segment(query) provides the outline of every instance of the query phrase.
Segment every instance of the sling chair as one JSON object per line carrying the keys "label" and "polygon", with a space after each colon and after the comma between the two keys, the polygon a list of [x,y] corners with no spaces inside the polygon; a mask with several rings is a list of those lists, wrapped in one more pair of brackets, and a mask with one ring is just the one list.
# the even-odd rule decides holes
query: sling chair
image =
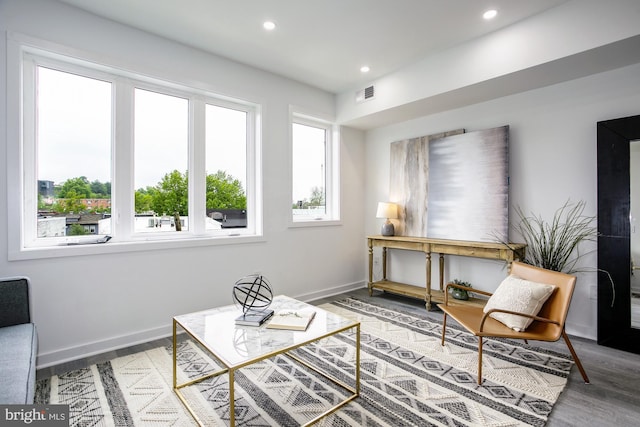
{"label": "sling chair", "polygon": [[[482,384],[482,349],[484,337],[495,337],[515,339],[532,340],[555,342],[562,336],[585,382],[590,383],[586,373],[565,331],[565,322],[576,281],[576,276],[545,269],[519,262],[512,262],[509,279],[515,279],[514,283],[522,283],[536,285],[551,285],[555,288],[547,287],[550,295],[537,314],[526,314],[506,308],[498,307],[490,299],[487,304],[487,308],[456,303],[455,305],[449,303],[449,287],[455,287],[490,297],[500,291],[501,284],[494,294],[487,292],[455,284],[448,284],[445,293],[445,303],[438,306],[444,312],[441,345],[445,346],[445,337],[447,317],[450,316],[471,333],[478,337],[478,384]],[[531,324],[518,332],[489,315],[498,316],[517,315],[511,319],[527,320],[531,318]],[[521,306],[524,301],[518,301],[516,305]]]}

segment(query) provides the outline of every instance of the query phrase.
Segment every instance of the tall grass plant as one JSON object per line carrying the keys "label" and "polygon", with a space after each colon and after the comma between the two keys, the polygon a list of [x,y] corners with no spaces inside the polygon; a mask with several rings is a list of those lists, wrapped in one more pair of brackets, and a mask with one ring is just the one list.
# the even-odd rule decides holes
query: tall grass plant
{"label": "tall grass plant", "polygon": [[580,270],[577,266],[580,259],[585,255],[593,251],[583,252],[582,243],[597,240],[596,217],[583,214],[586,203],[582,201],[575,203],[568,201],[557,210],[549,223],[539,215],[527,214],[518,206],[515,210],[520,220],[513,227],[516,232],[520,234],[527,246],[524,262],[547,269],[567,273],[574,273]]}

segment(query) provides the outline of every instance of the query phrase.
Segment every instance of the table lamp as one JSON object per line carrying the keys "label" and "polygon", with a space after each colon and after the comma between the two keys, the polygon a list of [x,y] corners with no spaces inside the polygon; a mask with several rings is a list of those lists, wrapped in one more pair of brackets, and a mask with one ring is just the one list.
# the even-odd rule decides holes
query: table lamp
{"label": "table lamp", "polygon": [[390,219],[397,219],[397,205],[393,203],[379,202],[378,204],[376,218],[386,218],[386,222],[382,225],[381,234],[384,236],[393,236],[395,232],[393,223],[390,222]]}

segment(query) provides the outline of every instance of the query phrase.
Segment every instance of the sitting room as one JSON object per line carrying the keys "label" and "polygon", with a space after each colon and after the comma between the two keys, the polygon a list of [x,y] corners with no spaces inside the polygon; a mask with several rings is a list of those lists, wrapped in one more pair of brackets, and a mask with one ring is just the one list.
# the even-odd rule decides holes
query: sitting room
{"label": "sitting room", "polygon": [[[0,0],[0,122],[4,179],[0,181],[0,406],[21,405],[3,413],[25,423],[28,408],[37,408],[70,425],[306,425],[550,425],[635,425],[640,414],[640,315],[637,286],[640,245],[635,219],[640,208],[640,5],[636,0],[507,0],[291,1]],[[518,304],[497,306],[497,310],[520,312],[521,302],[535,300],[527,325],[513,325],[496,314],[496,294]],[[267,328],[283,308],[293,317],[312,311],[301,330]],[[242,326],[233,320],[259,309],[265,318]],[[545,252],[559,240],[566,257],[559,264]],[[504,297],[504,289],[517,281],[526,294]],[[239,359],[225,357],[231,348]]]}

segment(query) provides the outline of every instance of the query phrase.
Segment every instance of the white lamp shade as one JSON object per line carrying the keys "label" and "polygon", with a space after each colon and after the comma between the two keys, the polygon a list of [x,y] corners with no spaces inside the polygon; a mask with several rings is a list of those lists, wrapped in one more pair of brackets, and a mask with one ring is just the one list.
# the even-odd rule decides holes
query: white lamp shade
{"label": "white lamp shade", "polygon": [[395,219],[398,217],[397,210],[397,205],[393,203],[379,202],[378,204],[376,216],[378,218],[382,218]]}

